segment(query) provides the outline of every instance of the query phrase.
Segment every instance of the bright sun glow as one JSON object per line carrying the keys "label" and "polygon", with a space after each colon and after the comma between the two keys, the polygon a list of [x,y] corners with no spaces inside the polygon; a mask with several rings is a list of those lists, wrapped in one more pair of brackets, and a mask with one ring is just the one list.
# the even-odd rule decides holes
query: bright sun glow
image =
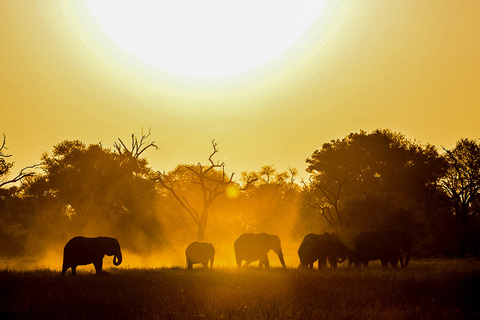
{"label": "bright sun glow", "polygon": [[217,78],[240,73],[265,63],[293,44],[308,28],[319,14],[323,1],[317,0],[245,0],[239,1],[217,0],[116,1],[86,0],[91,12],[107,33],[122,47],[145,62],[172,73],[201,78]]}

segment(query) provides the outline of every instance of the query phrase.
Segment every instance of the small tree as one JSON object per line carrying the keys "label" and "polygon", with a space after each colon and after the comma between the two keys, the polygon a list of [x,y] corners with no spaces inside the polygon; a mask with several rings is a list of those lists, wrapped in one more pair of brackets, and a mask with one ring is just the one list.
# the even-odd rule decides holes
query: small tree
{"label": "small tree", "polygon": [[180,205],[191,218],[194,222],[197,228],[197,240],[202,241],[205,239],[205,235],[208,222],[208,218],[209,210],[217,197],[225,193],[227,186],[232,183],[234,172],[229,177],[225,172],[225,162],[214,162],[213,157],[218,151],[217,144],[214,139],[212,142],[213,151],[208,158],[209,164],[203,166],[200,162],[196,165],[180,165],[177,169],[176,174],[181,169],[186,172],[190,183],[199,187],[201,194],[201,200],[199,206],[195,207],[190,199],[180,191],[179,181],[175,176],[175,171],[170,174],[159,172],[156,180],[173,195]]}

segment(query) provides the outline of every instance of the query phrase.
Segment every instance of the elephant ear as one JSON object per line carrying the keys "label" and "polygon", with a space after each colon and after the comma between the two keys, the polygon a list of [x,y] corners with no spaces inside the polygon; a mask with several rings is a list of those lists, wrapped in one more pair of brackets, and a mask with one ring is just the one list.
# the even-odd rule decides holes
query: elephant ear
{"label": "elephant ear", "polygon": [[270,248],[268,249],[273,249],[275,251],[281,250],[281,242],[279,236],[275,235],[271,235],[270,240]]}
{"label": "elephant ear", "polygon": [[115,238],[110,238],[109,244],[109,248],[110,252],[114,254],[118,251],[119,251],[120,247],[118,240]]}

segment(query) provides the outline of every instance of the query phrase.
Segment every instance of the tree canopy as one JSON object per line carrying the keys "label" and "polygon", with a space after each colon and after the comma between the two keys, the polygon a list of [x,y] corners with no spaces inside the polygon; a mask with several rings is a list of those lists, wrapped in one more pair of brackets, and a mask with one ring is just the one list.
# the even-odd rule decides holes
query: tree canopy
{"label": "tree canopy", "polygon": [[445,159],[447,162],[447,169],[444,175],[440,180],[440,184],[446,194],[447,198],[454,210],[459,236],[459,254],[462,255],[466,254],[467,236],[469,223],[472,218],[480,213],[480,207],[479,203],[480,197],[480,145],[478,141],[469,139],[461,139],[452,150],[445,150]]}
{"label": "tree canopy", "polygon": [[306,160],[308,165],[307,170],[310,174],[310,179],[305,185],[307,204],[327,220],[332,229],[339,231],[347,228],[389,228],[397,226],[410,227],[406,224],[413,224],[412,216],[435,193],[435,186],[444,169],[444,162],[433,145],[423,146],[406,138],[402,135],[388,130],[376,130],[369,134],[363,131],[352,133],[342,139],[333,140],[323,144],[321,150],[315,150],[310,158]]}

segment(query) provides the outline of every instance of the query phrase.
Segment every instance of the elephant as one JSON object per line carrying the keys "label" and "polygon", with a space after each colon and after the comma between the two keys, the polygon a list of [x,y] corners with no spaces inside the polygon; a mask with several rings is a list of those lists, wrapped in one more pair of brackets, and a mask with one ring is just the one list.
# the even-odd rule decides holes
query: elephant
{"label": "elephant", "polygon": [[97,274],[102,273],[103,259],[104,255],[110,256],[114,255],[113,263],[116,267],[122,263],[122,255],[119,243],[117,239],[108,237],[102,237],[90,238],[77,236],[73,238],[65,244],[64,251],[63,266],[61,275],[65,275],[67,269],[71,268],[72,272],[72,275],[76,275],[76,269],[78,265],[87,265],[93,263]]}
{"label": "elephant", "polygon": [[353,265],[354,251],[349,249],[336,234],[325,233],[323,234],[318,234],[310,233],[305,236],[299,247],[298,252],[301,267],[313,268],[313,264],[318,260],[318,268],[326,267],[327,259],[331,268],[336,268],[338,263],[343,263],[348,257],[349,261],[349,266]]}
{"label": "elephant", "polygon": [[253,233],[244,233],[235,241],[234,246],[236,261],[238,267],[240,268],[243,260],[246,260],[245,268],[252,262],[259,260],[259,268],[265,267],[269,269],[268,251],[273,250],[278,256],[281,264],[283,268],[286,268],[282,250],[280,238],[276,235],[264,233],[255,234]]}
{"label": "elephant", "polygon": [[200,263],[202,264],[204,268],[208,268],[208,264],[210,261],[210,269],[212,269],[214,260],[215,251],[214,247],[211,243],[201,242],[191,242],[187,247],[185,251],[186,258],[187,264],[187,268],[190,269],[193,267],[193,264]]}
{"label": "elephant", "polygon": [[[405,268],[409,263],[412,251],[412,242],[410,236],[405,232],[401,230],[389,230],[380,232],[372,231],[368,231],[360,233],[355,240],[355,266],[359,266],[362,264],[368,268],[369,261],[380,259],[382,267],[388,267],[389,263],[393,267],[397,267],[398,261],[399,259],[402,268]],[[405,252],[406,258],[404,264],[402,256]]]}

